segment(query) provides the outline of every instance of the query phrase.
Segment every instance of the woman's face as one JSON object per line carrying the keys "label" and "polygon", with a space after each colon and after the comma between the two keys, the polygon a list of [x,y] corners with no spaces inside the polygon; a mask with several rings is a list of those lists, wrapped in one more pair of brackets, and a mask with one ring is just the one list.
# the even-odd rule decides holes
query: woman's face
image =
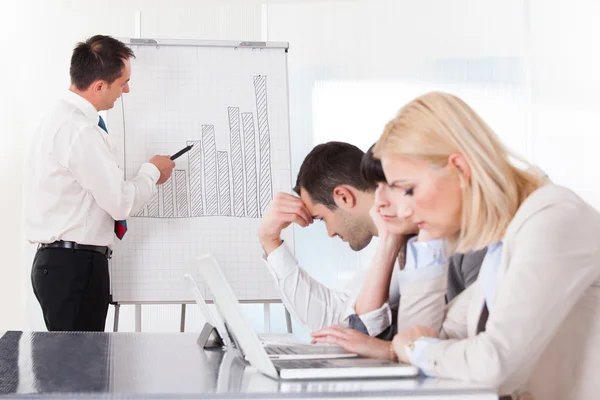
{"label": "woman's face", "polygon": [[380,216],[388,231],[393,234],[414,234],[418,233],[418,227],[411,219],[406,205],[404,204],[397,205],[389,201],[391,189],[386,182],[380,182],[375,193],[375,205]]}
{"label": "woman's face", "polygon": [[435,167],[423,160],[414,158],[391,156],[382,157],[382,164],[387,181],[388,189],[379,191],[380,202],[387,201],[397,218],[407,217],[420,229],[425,229],[432,239],[438,239],[450,237],[459,232],[461,226],[462,206],[462,193],[458,170],[452,161],[455,156],[465,160],[459,155],[451,155],[448,164],[442,168]]}

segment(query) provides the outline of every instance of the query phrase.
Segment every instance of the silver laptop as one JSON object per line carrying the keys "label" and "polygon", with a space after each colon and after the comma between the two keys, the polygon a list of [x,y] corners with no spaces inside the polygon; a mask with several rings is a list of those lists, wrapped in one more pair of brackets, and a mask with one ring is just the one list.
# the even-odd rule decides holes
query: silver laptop
{"label": "silver laptop", "polygon": [[217,310],[223,319],[225,328],[231,339],[231,346],[244,355],[247,361],[262,373],[273,378],[292,379],[352,378],[357,377],[415,377],[418,373],[418,369],[413,366],[390,361],[364,358],[285,360],[272,360],[268,354],[240,308],[239,303],[231,287],[226,280],[216,260],[210,255],[205,255],[197,258],[199,271],[205,282],[212,292]]}
{"label": "silver laptop", "polygon": [[[258,335],[259,339],[265,350],[271,359],[288,360],[316,359],[339,358],[354,358],[358,355],[346,351],[342,348],[338,346],[326,345],[314,345],[302,342],[291,334],[281,335],[267,335]],[[185,276],[188,280],[192,294],[198,306],[202,318],[205,322],[205,326],[200,336],[199,341],[203,345],[207,344],[206,348],[218,345],[231,346],[232,340],[224,322],[220,315],[214,315],[210,311],[192,275],[187,273]]]}

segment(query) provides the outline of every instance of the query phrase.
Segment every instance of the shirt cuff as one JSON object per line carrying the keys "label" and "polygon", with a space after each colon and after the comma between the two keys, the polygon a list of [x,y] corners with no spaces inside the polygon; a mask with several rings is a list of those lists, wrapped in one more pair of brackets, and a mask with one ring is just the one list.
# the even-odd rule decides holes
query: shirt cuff
{"label": "shirt cuff", "polygon": [[392,315],[391,310],[388,303],[384,303],[381,307],[377,309],[361,315],[359,317],[362,322],[367,330],[368,335],[374,337],[380,334],[392,324]]}
{"label": "shirt cuff", "polygon": [[407,345],[406,345],[404,350],[411,364],[418,367],[428,376],[428,370],[430,370],[430,364],[429,360],[430,358],[427,353],[428,347],[432,344],[440,342],[440,339],[436,338],[427,337],[423,337],[413,342],[414,345],[412,349]]}
{"label": "shirt cuff", "polygon": [[156,184],[160,177],[160,172],[156,166],[154,164],[150,163],[143,163],[141,167],[139,173],[140,174],[145,174],[151,177],[152,181]]}
{"label": "shirt cuff", "polygon": [[278,248],[273,251],[267,256],[263,255],[263,259],[269,268],[274,274],[277,280],[281,280],[295,271],[298,267],[298,262],[283,242]]}
{"label": "shirt cuff", "polygon": [[366,335],[368,335],[368,331],[366,327],[358,315],[354,314],[353,314],[348,317],[348,328],[355,330]]}

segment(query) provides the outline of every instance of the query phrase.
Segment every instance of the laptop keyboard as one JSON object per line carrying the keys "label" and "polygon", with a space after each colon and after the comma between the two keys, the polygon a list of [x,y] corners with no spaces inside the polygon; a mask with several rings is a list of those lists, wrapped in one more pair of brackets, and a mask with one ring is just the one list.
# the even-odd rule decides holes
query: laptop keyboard
{"label": "laptop keyboard", "polygon": [[293,345],[289,346],[281,345],[268,345],[264,347],[268,355],[317,355],[324,354],[322,355],[335,354],[344,354],[348,353],[342,348],[337,346],[326,346],[304,345]]}
{"label": "laptop keyboard", "polygon": [[338,365],[333,364],[327,360],[286,360],[276,364],[281,368],[290,369],[304,369],[321,368],[334,367]]}
{"label": "laptop keyboard", "polygon": [[387,360],[364,358],[340,358],[338,359],[317,359],[295,360],[277,360],[273,361],[274,365],[279,369],[300,369],[323,368],[372,368],[376,367],[381,368],[396,368],[404,365]]}
{"label": "laptop keyboard", "polygon": [[298,354],[293,348],[285,346],[269,346],[265,347],[267,354],[271,355],[292,354]]}

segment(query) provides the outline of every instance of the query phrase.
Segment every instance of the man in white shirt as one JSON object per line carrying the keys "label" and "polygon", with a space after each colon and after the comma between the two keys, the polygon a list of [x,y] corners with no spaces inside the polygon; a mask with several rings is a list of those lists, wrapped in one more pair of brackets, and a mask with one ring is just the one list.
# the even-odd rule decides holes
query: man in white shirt
{"label": "man in white shirt", "polygon": [[110,109],[122,93],[128,93],[131,70],[129,58],[134,57],[132,50],[112,37],[97,35],[77,45],[73,52],[70,66],[71,86],[43,119],[34,136],[25,178],[25,227],[27,240],[39,244],[34,260],[31,275],[33,289],[42,309],[48,331],[104,331],[109,299],[109,284],[108,263],[116,236],[121,240],[127,229],[125,219],[143,207],[157,190],[156,185],[164,183],[170,176],[175,165],[169,157],[156,155],[141,167],[138,175],[126,182],[117,161],[116,145],[111,139],[105,124],[97,112]]}
{"label": "man in white shirt", "polygon": [[[377,182],[364,180],[361,175],[361,163],[365,154],[355,146],[341,142],[329,142],[315,147],[306,157],[300,169],[294,190],[300,197],[284,193],[277,193],[269,209],[263,218],[259,232],[259,238],[265,252],[267,265],[280,290],[283,303],[293,316],[312,332],[335,324],[353,328],[370,335],[390,339],[395,331],[394,322],[400,298],[398,273],[406,262],[398,260],[399,248],[405,246],[409,237],[416,232],[409,232],[393,241],[379,240],[374,262],[390,265],[388,302],[362,305],[356,304],[361,288],[366,281],[369,270],[360,271],[343,291],[335,291],[314,280],[302,269],[281,238],[281,231],[293,223],[303,227],[310,225],[314,219],[322,220],[325,224],[330,237],[338,236],[357,252],[367,246],[378,233],[378,229],[369,213],[375,202]],[[448,268],[449,279],[448,301],[476,280],[485,252],[478,252],[451,259]],[[406,263],[415,268],[433,263],[446,263],[413,242],[408,248],[412,251]],[[385,177],[373,177],[380,181],[385,181]]]}

